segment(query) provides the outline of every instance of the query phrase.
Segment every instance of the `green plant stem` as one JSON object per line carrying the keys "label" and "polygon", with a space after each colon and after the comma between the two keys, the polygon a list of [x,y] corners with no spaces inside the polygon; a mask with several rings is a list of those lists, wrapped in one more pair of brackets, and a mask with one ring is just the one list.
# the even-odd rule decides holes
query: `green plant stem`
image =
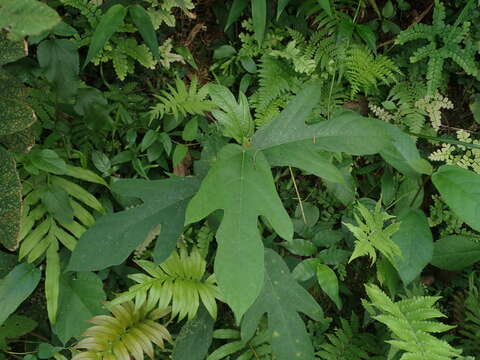
{"label": "green plant stem", "polygon": [[410,135],[429,140],[446,143],[457,145],[460,145],[468,148],[475,149],[480,149],[480,145],[469,143],[464,142],[457,140],[449,138],[441,138],[439,137],[420,134],[410,132],[406,132]]}
{"label": "green plant stem", "polygon": [[302,200],[300,196],[300,195],[296,182],[293,172],[292,168],[289,165],[289,169],[292,180],[299,204],[302,217],[303,220],[305,224],[307,223],[306,218],[304,211]]}

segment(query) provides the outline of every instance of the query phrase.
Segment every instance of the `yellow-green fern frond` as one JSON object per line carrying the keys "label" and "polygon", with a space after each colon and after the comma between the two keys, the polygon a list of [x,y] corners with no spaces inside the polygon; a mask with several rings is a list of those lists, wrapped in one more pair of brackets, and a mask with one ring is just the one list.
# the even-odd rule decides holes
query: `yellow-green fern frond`
{"label": "yellow-green fern frond", "polygon": [[160,118],[164,116],[164,114],[170,114],[177,118],[188,114],[193,115],[201,115],[206,111],[212,110],[215,106],[212,101],[205,100],[208,94],[207,87],[198,88],[198,80],[194,77],[188,89],[186,85],[181,79],[177,78],[175,83],[176,89],[168,84],[168,91],[161,91],[161,95],[155,95],[159,102],[158,104],[151,108],[150,115],[153,118]]}
{"label": "yellow-green fern frond", "polygon": [[162,325],[155,321],[170,312],[157,310],[149,311],[143,306],[137,309],[133,302],[127,302],[125,303],[113,306],[109,309],[113,316],[101,315],[94,317],[89,321],[95,325],[86,330],[82,335],[84,337],[74,348],[87,350],[74,356],[72,360],[129,360],[133,358],[136,360],[144,360],[144,352],[152,359],[154,359],[154,352],[153,343],[163,349],[165,341],[171,341],[171,337],[169,331]]}
{"label": "yellow-green fern frond", "polygon": [[388,341],[394,348],[403,352],[399,360],[450,360],[459,356],[461,352],[451,346],[446,342],[439,339],[431,334],[446,332],[454,327],[447,325],[435,320],[445,316],[433,306],[441,298],[430,296],[419,296],[395,302],[390,299],[380,288],[375,285],[366,285],[365,288],[371,303],[364,302],[364,306],[370,311],[381,313],[372,317],[387,326],[392,332],[392,339]]}
{"label": "yellow-green fern frond", "polygon": [[175,252],[163,263],[157,266],[150,261],[140,260],[136,262],[148,274],[135,274],[128,276],[133,280],[138,283],[112,301],[114,305],[135,299],[135,305],[137,309],[145,305],[147,309],[166,309],[171,303],[172,309],[172,317],[178,316],[180,320],[188,316],[189,320],[194,319],[201,301],[212,317],[216,319],[217,311],[216,298],[220,298],[220,293],[216,285],[215,275],[211,275],[205,281],[203,278],[205,273],[206,263],[198,251],[194,248],[189,255],[183,247],[179,252]]}
{"label": "yellow-green fern frond", "polygon": [[355,248],[350,258],[349,262],[359,257],[367,255],[371,258],[373,264],[376,260],[376,250],[381,253],[392,262],[397,257],[402,257],[401,250],[395,242],[390,237],[400,229],[400,223],[392,223],[384,228],[384,222],[395,217],[388,214],[381,209],[381,201],[378,201],[375,208],[374,212],[372,212],[359,202],[356,207],[359,213],[353,213],[358,226],[347,223],[343,223],[352,233],[356,237]]}
{"label": "yellow-green fern frond", "polygon": [[385,56],[381,55],[374,56],[371,51],[364,47],[354,47],[348,50],[346,62],[346,77],[350,84],[351,88],[351,96],[352,98],[361,91],[367,94],[378,87],[379,83],[389,84],[396,81],[396,74],[400,73],[400,71],[393,61]]}

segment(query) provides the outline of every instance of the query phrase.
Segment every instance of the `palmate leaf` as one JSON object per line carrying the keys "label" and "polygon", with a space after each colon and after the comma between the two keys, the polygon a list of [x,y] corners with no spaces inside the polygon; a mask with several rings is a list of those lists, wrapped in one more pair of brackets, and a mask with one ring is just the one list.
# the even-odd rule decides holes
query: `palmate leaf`
{"label": "palmate leaf", "polygon": [[214,299],[221,298],[213,274],[203,281],[206,266],[206,262],[195,247],[189,255],[184,247],[178,252],[173,252],[167,260],[158,266],[149,261],[140,260],[136,263],[149,274],[135,274],[128,276],[137,283],[126,292],[122,294],[111,302],[114,305],[123,303],[130,300],[135,299],[135,308],[139,308],[145,304],[147,312],[154,308],[164,309],[172,303],[172,318],[178,316],[178,322],[188,315],[188,320],[192,320],[197,313],[201,301],[213,319],[217,317],[217,306]]}
{"label": "palmate leaf", "polygon": [[135,179],[117,181],[113,186],[112,190],[124,196],[139,198],[143,201],[143,205],[120,212],[101,217],[81,238],[72,255],[68,268],[69,270],[80,271],[98,270],[121,263],[143,242],[151,231],[161,225],[160,233],[154,251],[154,258],[157,263],[163,262],[172,252],[184,225],[185,209],[188,202],[198,188],[198,180],[194,178],[172,178],[165,180],[150,181]]}
{"label": "palmate leaf", "polygon": [[326,120],[309,126],[304,122],[309,118],[314,107],[320,99],[321,83],[314,82],[306,86],[304,90],[295,97],[281,113],[258,130],[252,138],[253,147],[258,150],[263,150],[282,145],[308,140],[312,141],[320,149],[336,152],[343,152],[354,155],[362,155],[378,153],[391,142],[390,137],[381,125],[382,121],[375,119],[365,118],[356,113],[347,111],[333,116],[331,120]]}
{"label": "palmate leaf", "polygon": [[314,349],[302,319],[298,313],[301,312],[318,321],[323,318],[323,312],[321,308],[309,293],[294,280],[281,256],[271,249],[265,249],[265,276],[263,288],[255,302],[245,315],[241,327],[242,339],[246,341],[252,337],[262,316],[266,313],[268,314],[268,327],[272,337],[271,341],[273,352],[277,360],[309,360],[314,359]]}
{"label": "palmate leaf", "polygon": [[293,235],[293,225],[278,196],[269,165],[262,153],[244,149],[237,145],[228,144],[219,152],[217,161],[212,167],[204,180],[198,193],[194,196],[187,209],[187,223],[192,223],[202,219],[214,211],[220,209],[224,210],[223,218],[216,235],[218,246],[214,267],[219,286],[223,296],[234,312],[238,322],[260,292],[263,284],[264,264],[263,246],[261,237],[257,227],[258,218],[261,214],[267,218],[277,233],[284,239],[291,239]]}
{"label": "palmate leaf", "polygon": [[20,180],[16,168],[16,164],[12,155],[6,151],[0,145],[0,183],[2,188],[0,194],[0,243],[8,249],[13,250],[17,248],[18,244],[20,228],[20,220],[22,212],[21,193],[22,193]]}
{"label": "palmate leaf", "polygon": [[84,338],[76,345],[76,349],[84,349],[88,350],[74,356],[71,360],[129,360],[133,358],[136,360],[144,360],[144,352],[152,359],[154,359],[154,352],[153,343],[163,349],[165,341],[171,341],[171,336],[167,329],[155,321],[168,313],[168,311],[152,310],[154,311],[146,311],[145,308],[135,309],[135,306],[131,301],[123,304],[114,306],[109,309],[114,316],[101,315],[93,317],[90,322],[95,324],[83,333]]}

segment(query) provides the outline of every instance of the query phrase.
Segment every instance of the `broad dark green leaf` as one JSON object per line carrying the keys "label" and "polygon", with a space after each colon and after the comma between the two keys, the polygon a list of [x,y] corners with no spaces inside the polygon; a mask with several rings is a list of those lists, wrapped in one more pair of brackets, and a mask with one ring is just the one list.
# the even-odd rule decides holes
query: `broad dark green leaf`
{"label": "broad dark green leaf", "polygon": [[11,315],[0,328],[0,350],[7,350],[6,346],[7,339],[16,339],[32,331],[37,326],[37,322],[25,316],[17,315]]}
{"label": "broad dark green leaf", "polygon": [[109,8],[107,12],[101,17],[101,19],[94,32],[87,55],[86,59],[83,66],[84,67],[100,52],[111,37],[117,30],[121,24],[122,24],[127,12],[127,8],[120,4],[118,4]]}
{"label": "broad dark green leaf", "polygon": [[396,199],[394,211],[394,215],[398,215],[413,208],[419,208],[423,202],[424,197],[424,193],[423,184],[420,178],[416,177],[405,177],[400,185],[396,194]]}
{"label": "broad dark green leaf", "polygon": [[346,206],[350,204],[355,200],[356,192],[356,183],[354,177],[352,176],[348,167],[343,168],[339,169],[343,177],[344,182],[333,182],[326,180],[325,183],[329,192],[333,194],[340,202]]}
{"label": "broad dark green leaf", "polygon": [[459,235],[451,235],[442,238],[434,243],[434,252],[431,264],[441,269],[453,271],[461,270],[480,261],[480,243],[478,238]]}
{"label": "broad dark green leaf", "polygon": [[433,237],[429,227],[428,220],[423,212],[417,209],[410,209],[400,215],[397,220],[401,223],[399,231],[392,236],[392,240],[398,245],[402,252],[403,258],[396,258],[395,262],[395,266],[403,282],[407,285],[412,281],[419,276],[423,269],[431,261],[433,254]]}
{"label": "broad dark green leaf", "polygon": [[172,158],[172,163],[174,167],[181,163],[187,154],[188,150],[188,148],[186,145],[182,144],[178,144],[175,148]]}
{"label": "broad dark green leaf", "polygon": [[78,87],[79,81],[78,75],[79,73],[79,56],[77,48],[73,42],[64,39],[43,40],[38,47],[37,51],[37,55],[40,66],[43,69],[48,80],[53,83],[58,94],[63,97],[67,97],[75,94]]}
{"label": "broad dark green leaf", "polygon": [[477,123],[480,123],[480,94],[476,94],[474,97],[474,102],[470,104],[470,109],[473,115],[474,119]]}
{"label": "broad dark green leaf", "polygon": [[14,133],[24,130],[29,127],[35,122],[36,118],[32,109],[27,99],[27,90],[17,79],[2,69],[0,67],[0,136],[9,136]]}
{"label": "broad dark green leaf", "polygon": [[52,174],[61,175],[66,174],[68,170],[65,162],[55,151],[48,149],[44,149],[42,150],[34,150],[30,155],[30,159],[33,165],[38,169]]}
{"label": "broad dark green leaf", "polygon": [[54,10],[40,1],[34,0],[2,0],[0,3],[0,28],[4,28],[9,29],[11,37],[18,40],[29,35],[37,35],[54,27],[60,22],[60,18]]}
{"label": "broad dark green leaf", "polygon": [[122,180],[115,183],[112,187],[113,191],[123,196],[139,198],[144,202],[140,206],[99,218],[93,227],[82,235],[71,257],[68,269],[75,271],[85,271],[98,270],[121,263],[141,244],[146,240],[150,233],[161,226],[161,230],[154,249],[154,258],[157,263],[163,262],[170,254],[174,247],[183,228],[186,205],[198,188],[198,180],[194,178],[170,178],[172,179],[151,181],[136,179]]}
{"label": "broad dark green leaf", "polygon": [[331,119],[312,125],[308,125],[304,122],[310,117],[313,108],[320,99],[321,82],[312,82],[290,102],[282,112],[256,132],[252,139],[254,148],[262,150],[289,143],[305,140],[312,140],[319,149],[336,152],[343,152],[355,155],[375,154],[391,143],[390,137],[383,128],[382,121],[363,117],[353,112],[346,111],[336,115]]}
{"label": "broad dark green leaf", "polygon": [[0,251],[0,279],[7,275],[17,264],[17,256],[16,254]]}
{"label": "broad dark green leaf", "polygon": [[326,11],[328,15],[331,16],[333,15],[330,0],[317,0],[321,8]]}
{"label": "broad dark green leaf", "polygon": [[248,3],[248,0],[234,0],[231,6],[229,11],[228,16],[225,27],[225,31],[238,19],[246,7]]}
{"label": "broad dark green leaf", "polygon": [[69,197],[66,191],[60,187],[53,185],[48,188],[42,195],[42,201],[46,208],[48,212],[61,222],[68,223],[72,223],[74,214],[70,202]]}
{"label": "broad dark green leaf", "polygon": [[212,341],[213,329],[214,321],[207,311],[204,306],[201,306],[196,316],[193,320],[186,323],[181,329],[179,334],[175,340],[175,344],[172,355],[172,360],[204,360],[208,352],[208,350]]}
{"label": "broad dark green leaf", "polygon": [[25,264],[23,263],[18,265],[0,281],[0,324],[1,326],[4,322],[17,308],[35,289],[40,281],[41,271],[34,266],[34,264]]}
{"label": "broad dark green leaf", "polygon": [[12,155],[0,146],[0,182],[1,186],[0,195],[0,243],[6,248],[10,250],[15,250],[18,245],[20,226],[20,220],[22,212],[22,189],[20,179],[16,169],[16,163]]}
{"label": "broad dark green leaf", "polygon": [[381,150],[380,153],[384,160],[406,176],[417,177],[421,174],[425,174],[430,175],[433,171],[433,169],[429,162],[421,157],[415,144],[411,136],[406,134],[396,126],[383,122],[381,124],[392,140],[391,143]]}
{"label": "broad dark green leaf", "polygon": [[234,312],[238,322],[245,312],[251,305],[260,292],[263,284],[264,264],[263,244],[257,225],[259,216],[265,216],[278,234],[283,238],[288,240],[292,238],[293,232],[293,225],[278,196],[269,165],[263,154],[252,149],[246,150],[237,145],[228,144],[218,153],[217,159],[203,181],[199,192],[194,196],[187,209],[187,223],[193,223],[199,221],[216,210],[220,209],[224,210],[224,215],[216,236],[218,247],[215,259],[215,272],[219,286],[226,301]]}
{"label": "broad dark green leaf", "polygon": [[342,308],[342,303],[341,299],[339,295],[339,286],[338,279],[334,271],[328,266],[324,264],[318,264],[316,270],[317,281],[322,289],[335,304],[339,310]]}
{"label": "broad dark green leaf", "polygon": [[277,4],[277,15],[276,13],[277,20],[278,20],[283,11],[290,1],[291,0],[279,0]]}
{"label": "broad dark green leaf", "polygon": [[263,41],[265,35],[267,20],[267,0],[251,0],[252,16],[255,38],[258,44],[261,45]]}
{"label": "broad dark green leaf", "polygon": [[134,24],[138,29],[140,33],[146,44],[156,59],[160,61],[160,56],[158,42],[155,30],[151,21],[151,17],[143,7],[137,4],[129,6],[129,12]]}
{"label": "broad dark green leaf", "polygon": [[357,24],[355,27],[357,33],[372,51],[376,51],[377,46],[376,45],[376,37],[375,33],[370,26],[363,24]]}
{"label": "broad dark green leaf", "polygon": [[60,278],[59,306],[58,307],[57,321],[53,329],[54,332],[64,344],[73,337],[79,337],[81,333],[91,325],[87,321],[94,316],[106,313],[101,303],[106,300],[102,282],[96,274],[89,272],[83,272],[81,273],[64,273]]}
{"label": "broad dark green leaf", "polygon": [[6,33],[0,33],[0,50],[1,48],[0,57],[0,67],[8,63],[13,62],[24,57],[24,56],[28,55],[28,49],[23,41],[12,41],[6,38]]}
{"label": "broad dark green leaf", "polygon": [[252,306],[245,315],[241,329],[242,339],[247,342],[254,334],[261,318],[264,314],[268,314],[268,326],[272,336],[271,345],[276,359],[281,360],[310,360],[314,359],[314,349],[299,312],[302,312],[313,319],[318,321],[323,318],[323,312],[321,308],[310,294],[294,280],[282,258],[274,251],[270,249],[265,249],[265,277],[262,291]]}
{"label": "broad dark green leaf", "polygon": [[446,203],[455,213],[462,220],[475,230],[480,231],[480,175],[468,170],[456,166],[448,165],[443,165],[432,175],[432,181]]}
{"label": "broad dark green leaf", "polygon": [[293,240],[282,242],[281,245],[290,251],[292,254],[300,256],[310,256],[314,255],[317,251],[316,247],[311,241],[303,239],[293,239]]}
{"label": "broad dark green leaf", "polygon": [[279,166],[292,166],[306,171],[332,182],[340,183],[344,183],[344,179],[342,174],[339,169],[334,166],[329,160],[319,154],[317,149],[311,140],[306,140],[304,141],[289,143],[267,149],[264,153],[268,161],[272,167]]}

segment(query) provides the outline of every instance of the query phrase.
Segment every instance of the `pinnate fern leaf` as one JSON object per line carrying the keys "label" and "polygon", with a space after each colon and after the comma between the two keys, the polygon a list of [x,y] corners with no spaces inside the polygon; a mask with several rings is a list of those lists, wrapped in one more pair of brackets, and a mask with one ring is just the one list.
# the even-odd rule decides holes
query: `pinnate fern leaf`
{"label": "pinnate fern leaf", "polygon": [[86,330],[82,335],[84,338],[74,347],[77,349],[83,349],[87,350],[74,356],[71,360],[129,360],[133,358],[136,360],[144,360],[144,352],[152,359],[154,359],[154,352],[153,343],[163,349],[166,341],[171,341],[171,336],[167,329],[156,321],[169,312],[159,310],[147,311],[144,306],[137,310],[133,302],[126,302],[126,303],[114,306],[109,309],[113,316],[103,315],[96,316],[89,321],[95,325]]}
{"label": "pinnate fern leaf", "polygon": [[176,89],[168,84],[168,91],[161,91],[161,95],[155,95],[159,101],[158,104],[151,108],[150,115],[153,118],[161,118],[166,114],[170,114],[177,118],[188,114],[193,115],[201,115],[206,111],[212,110],[215,106],[212,102],[206,99],[208,92],[206,87],[198,88],[198,82],[197,78],[193,78],[189,88],[182,79],[177,78],[175,83]]}
{"label": "pinnate fern leaf", "polygon": [[185,248],[181,248],[179,252],[175,252],[163,263],[158,266],[147,260],[138,260],[137,264],[149,274],[135,274],[128,276],[136,282],[129,290],[113,300],[111,304],[120,304],[135,298],[135,306],[136,310],[145,305],[147,310],[155,308],[164,309],[172,303],[172,317],[178,316],[178,322],[188,315],[189,321],[193,319],[197,313],[201,301],[214,320],[217,314],[216,298],[220,298],[220,293],[215,283],[215,276],[211,275],[204,281],[206,262],[195,248],[188,254]]}
{"label": "pinnate fern leaf", "polygon": [[369,305],[379,311],[379,315],[374,316],[374,319],[386,325],[391,331],[393,335],[393,339],[388,341],[392,346],[404,352],[399,360],[450,360],[459,356],[461,352],[451,346],[446,342],[439,339],[431,334],[449,331],[453,326],[446,325],[436,320],[446,316],[433,306],[441,298],[431,296],[415,297],[393,302],[378,286],[370,284],[364,286],[371,303],[363,302],[368,309]]}
{"label": "pinnate fern leaf", "polygon": [[351,96],[352,98],[361,91],[367,94],[378,87],[379,83],[389,84],[396,81],[397,76],[400,72],[394,62],[384,55],[378,55],[374,56],[371,51],[364,47],[353,47],[347,51],[347,57],[345,62],[346,66],[346,77],[350,84],[351,88]]}
{"label": "pinnate fern leaf", "polygon": [[480,75],[480,70],[475,59],[474,41],[471,37],[470,22],[467,21],[473,12],[471,11],[475,1],[469,0],[453,25],[449,25],[445,23],[445,6],[439,0],[435,0],[435,5],[432,25],[417,24],[401,32],[396,39],[396,44],[402,45],[408,42],[423,39],[427,40],[428,44],[417,49],[409,60],[413,63],[417,62],[425,58],[429,58],[427,69],[427,95],[433,96],[435,92],[440,86],[442,82],[443,67],[446,60],[450,58],[468,74],[474,76]]}
{"label": "pinnate fern leaf", "polygon": [[384,228],[384,222],[394,217],[381,210],[381,200],[376,205],[374,212],[369,211],[363,204],[358,203],[357,207],[358,213],[354,214],[357,226],[347,223],[343,224],[352,232],[356,239],[355,244],[355,248],[350,258],[349,262],[359,257],[367,255],[371,258],[373,264],[377,260],[376,250],[380,252],[392,262],[394,262],[394,258],[402,256],[401,251],[397,244],[390,237],[400,229],[400,223],[392,223]]}

